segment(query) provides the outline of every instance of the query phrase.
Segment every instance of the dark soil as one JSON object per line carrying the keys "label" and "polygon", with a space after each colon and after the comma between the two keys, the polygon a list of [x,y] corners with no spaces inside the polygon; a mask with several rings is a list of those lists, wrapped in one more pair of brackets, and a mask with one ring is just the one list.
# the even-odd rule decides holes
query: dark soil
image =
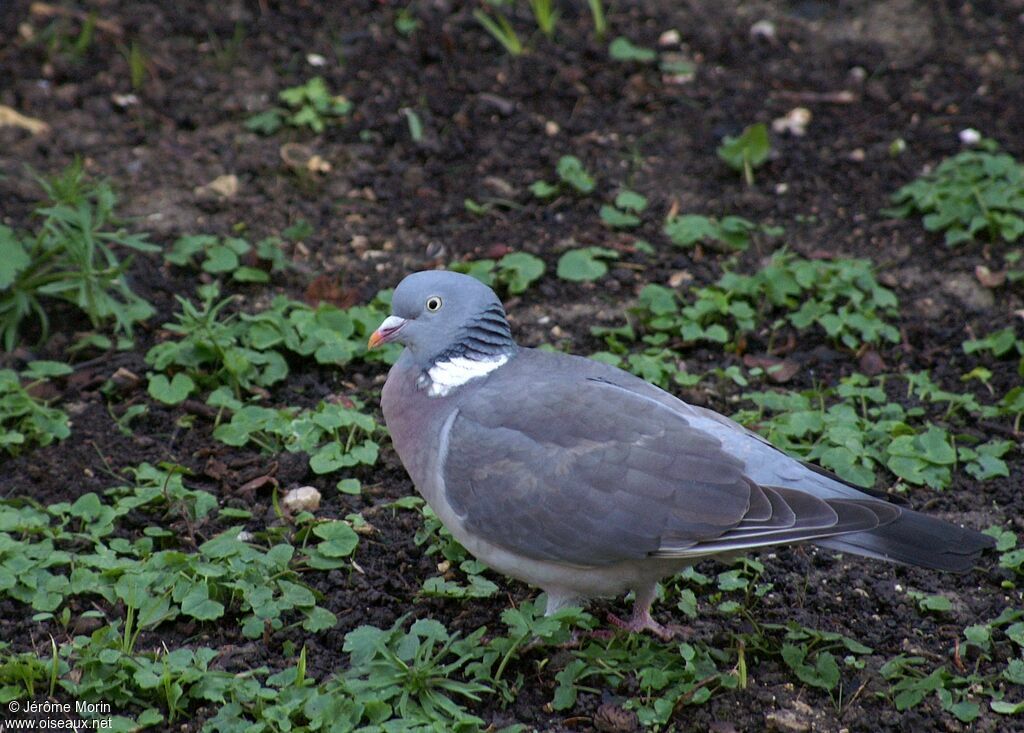
{"label": "dark soil", "polygon": [[[904,343],[879,353],[889,372],[926,369],[953,390],[972,363],[959,351],[962,340],[1009,324],[1022,307],[1020,289],[985,290],[974,277],[975,265],[1002,266],[997,254],[979,243],[948,250],[916,220],[894,221],[880,214],[893,191],[960,147],[958,131],[973,127],[1018,157],[1024,156],[1024,2],[673,2],[607,3],[611,32],[652,48],[672,28],[680,34],[673,48],[697,63],[695,80],[675,84],[652,66],[612,61],[593,33],[584,3],[564,3],[556,42],[533,38],[534,52],[513,60],[472,20],[473,2],[413,2],[421,27],[409,38],[394,29],[403,2],[79,2],[107,22],[78,61],[35,42],[53,20],[31,11],[27,0],[0,3],[0,102],[50,125],[46,135],[0,126],[0,223],[26,229],[40,192],[25,168],[52,174],[80,156],[90,174],[110,179],[120,192],[120,212],[163,245],[183,234],[243,232],[254,241],[305,219],[314,232],[288,251],[300,269],[274,279],[273,291],[300,298],[326,287],[343,304],[364,302],[411,271],[518,250],[545,259],[549,274],[507,307],[515,330],[526,344],[554,341],[575,352],[596,350],[590,326],[619,324],[641,286],[686,271],[699,286],[717,278],[723,257],[713,251],[671,249],[659,228],[667,211],[675,210],[783,225],[788,247],[809,257],[870,256],[900,297]],[[307,475],[304,462],[229,448],[211,439],[212,422],[194,405],[171,409],[152,404],[129,438],[117,430],[100,386],[120,366],[145,375],[143,356],[174,307],[173,295],[194,293],[195,273],[143,256],[132,267],[133,286],[159,309],[132,352],[93,359],[61,383],[61,404],[73,417],[72,438],[14,459],[0,458],[0,494],[54,502],[110,487],[113,473],[143,462],[173,461],[195,471],[191,485],[253,510],[257,522],[273,521],[269,491],[234,494],[248,479],[271,473],[285,488],[312,483],[324,493],[324,517],[362,511],[378,531],[362,540],[356,559],[363,572],[307,575],[340,625],[318,635],[285,634],[250,645],[232,626],[160,629],[162,641],[246,648],[234,665],[280,667],[286,637],[309,647],[310,673],[321,680],[343,665],[342,636],[358,624],[388,625],[404,613],[441,619],[452,629],[501,628],[500,612],[536,591],[498,578],[503,592],[485,601],[423,601],[416,593],[437,562],[412,542],[420,521],[413,512],[374,511],[374,506],[414,491],[391,450],[373,471],[362,471],[363,495],[341,496],[330,477]],[[774,589],[756,609],[762,620],[839,631],[872,647],[881,661],[906,652],[946,661],[963,628],[1022,602],[1005,594],[997,568],[954,577],[797,548],[762,557]],[[677,713],[680,730],[759,731],[775,710],[797,710],[801,723],[823,731],[941,731],[966,729],[930,698],[909,712],[897,713],[876,674],[837,707],[824,693],[800,686],[778,659],[753,660],[750,686]],[[1010,454],[1012,478],[977,483],[960,471],[949,491],[910,491],[912,505],[980,529],[999,522],[1023,530],[1020,451]],[[319,135],[291,129],[263,138],[243,129],[243,120],[274,103],[277,91],[319,74],[354,103],[350,120]],[[797,105],[814,113],[805,136],[773,135],[773,154],[750,189],[713,154],[723,135],[782,116]],[[488,700],[474,712],[498,724],[520,721],[541,730],[592,730],[601,696],[583,695],[570,720],[543,707],[551,698],[554,674],[538,677],[525,660],[527,688],[507,710]],[[359,363],[342,371],[295,363],[287,384],[269,395],[271,404],[304,404],[328,394],[374,396],[385,369]],[[579,156],[600,181],[597,196],[540,203],[527,190],[536,179],[551,180],[560,155]],[[623,254],[618,266],[595,285],[571,285],[553,276],[560,252],[583,244],[611,247]],[[794,345],[802,368],[791,384],[795,389],[860,370],[859,357],[813,342]],[[601,226],[596,208],[625,184],[651,198],[644,226],[626,236]],[[0,604],[0,636],[23,646],[47,637],[16,603]],[[45,346],[1,357],[7,363],[59,356],[86,322],[69,315]],[[942,618],[921,614],[900,587],[951,594],[956,611]],[[321,175],[287,167],[279,149],[297,141],[332,165]],[[699,348],[685,355],[693,372],[740,362],[737,355]],[[728,646],[730,624],[711,615],[694,625],[696,637]],[[145,53],[147,78],[133,90],[125,49],[134,41]],[[1014,362],[990,365],[997,396],[1019,381]],[[510,199],[519,205],[474,217],[463,205],[465,200]],[[1010,730],[1020,723],[983,707],[975,730]],[[225,173],[238,176],[238,193],[227,198],[201,188]],[[729,413],[727,395],[692,389],[684,397]],[[267,302],[270,288],[238,285],[246,309]],[[404,107],[415,109],[425,129],[418,144],[409,135]],[[769,253],[761,241],[739,263],[749,272]],[[222,528],[211,524],[188,528],[200,542]],[[774,23],[774,38],[750,33],[760,19]],[[118,396],[115,405],[148,399],[143,390]],[[654,243],[656,255],[638,252],[637,237]],[[190,410],[198,414],[190,428],[177,423]],[[625,612],[622,599],[596,608]],[[900,156],[889,151],[897,138],[907,143]],[[656,607],[656,616],[667,622],[674,611]],[[63,21],[73,37],[80,21]],[[201,717],[179,729],[199,730]]]}

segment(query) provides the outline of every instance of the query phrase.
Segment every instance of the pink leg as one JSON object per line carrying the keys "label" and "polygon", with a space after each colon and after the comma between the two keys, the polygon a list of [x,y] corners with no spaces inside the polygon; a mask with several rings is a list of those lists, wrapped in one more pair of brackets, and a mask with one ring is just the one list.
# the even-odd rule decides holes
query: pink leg
{"label": "pink leg", "polygon": [[676,625],[663,625],[654,620],[650,613],[650,607],[656,593],[655,587],[653,585],[648,589],[638,590],[634,601],[633,612],[628,620],[623,620],[612,614],[608,614],[608,621],[613,625],[630,632],[635,633],[649,631],[663,641],[670,641],[676,638],[688,635],[690,629]]}

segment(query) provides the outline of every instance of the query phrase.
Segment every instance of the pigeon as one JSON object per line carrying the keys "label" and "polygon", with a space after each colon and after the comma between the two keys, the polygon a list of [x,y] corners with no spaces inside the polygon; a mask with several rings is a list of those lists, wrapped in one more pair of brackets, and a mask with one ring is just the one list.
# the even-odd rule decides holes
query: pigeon
{"label": "pigeon", "polygon": [[369,338],[369,348],[393,341],[406,347],[389,373],[381,395],[382,412],[396,451],[414,484],[440,520],[469,552],[493,569],[546,591],[546,614],[596,598],[636,594],[629,620],[610,619],[624,628],[671,638],[675,632],[652,618],[650,609],[659,581],[707,557],[729,558],[755,549],[808,542],[842,552],[937,570],[965,572],[974,566],[983,550],[995,545],[991,537],[892,503],[881,493],[853,487],[823,469],[787,456],[760,436],[710,409],[694,406],[621,369],[584,357],[517,346],[502,304],[491,288],[469,276],[445,270],[408,274],[393,292],[392,313]]}

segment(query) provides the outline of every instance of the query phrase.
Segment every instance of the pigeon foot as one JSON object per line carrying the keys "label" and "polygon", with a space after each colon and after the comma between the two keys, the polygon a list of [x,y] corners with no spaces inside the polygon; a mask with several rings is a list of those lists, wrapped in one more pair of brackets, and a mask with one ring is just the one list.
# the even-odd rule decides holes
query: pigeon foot
{"label": "pigeon foot", "polygon": [[628,620],[624,620],[609,612],[607,618],[610,624],[629,632],[636,633],[648,631],[663,641],[667,642],[688,636],[690,631],[687,627],[676,625],[663,625],[653,619],[648,609],[642,609],[636,608]]}

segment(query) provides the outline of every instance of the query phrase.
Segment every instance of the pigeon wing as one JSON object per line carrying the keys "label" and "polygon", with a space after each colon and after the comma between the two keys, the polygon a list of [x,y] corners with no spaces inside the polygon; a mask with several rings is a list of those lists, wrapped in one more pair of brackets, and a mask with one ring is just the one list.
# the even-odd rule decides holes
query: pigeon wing
{"label": "pigeon wing", "polygon": [[719,440],[669,405],[603,377],[554,372],[534,375],[527,390],[513,371],[489,380],[459,405],[444,440],[446,447],[441,476],[447,500],[471,532],[510,551],[530,558],[586,566],[604,565],[654,556],[673,557],[699,556],[865,530],[895,518],[900,510],[869,501],[821,499],[793,489],[761,487],[745,475],[742,462],[724,451]]}

